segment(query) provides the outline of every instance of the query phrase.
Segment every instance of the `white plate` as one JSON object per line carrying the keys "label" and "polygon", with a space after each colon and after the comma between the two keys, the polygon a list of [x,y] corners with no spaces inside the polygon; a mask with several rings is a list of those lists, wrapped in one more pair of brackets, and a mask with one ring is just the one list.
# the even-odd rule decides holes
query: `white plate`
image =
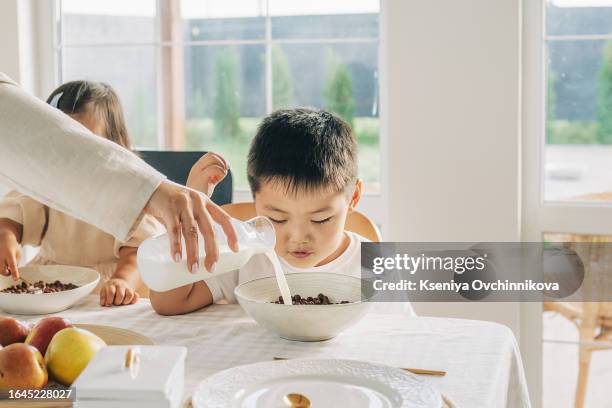
{"label": "white plate", "polygon": [[[0,309],[5,312],[13,314],[34,315],[56,313],[67,309],[91,293],[96,286],[100,278],[99,273],[93,269],[73,266],[54,265],[48,266],[35,265],[19,268],[20,275],[29,282],[43,281],[49,283],[59,280],[64,283],[74,283],[79,288],[54,293],[32,294],[20,294],[0,293]],[[0,276],[0,291],[16,284],[11,277]]]}
{"label": "white plate", "polygon": [[440,408],[442,404],[441,394],[427,381],[412,374],[396,368],[364,362],[347,360],[296,359],[260,363],[236,367],[215,374],[200,383],[193,395],[192,400],[194,408],[288,408],[283,401],[284,396],[291,393],[298,393],[306,396],[310,401],[313,408],[327,407],[378,408],[404,407],[408,408]]}

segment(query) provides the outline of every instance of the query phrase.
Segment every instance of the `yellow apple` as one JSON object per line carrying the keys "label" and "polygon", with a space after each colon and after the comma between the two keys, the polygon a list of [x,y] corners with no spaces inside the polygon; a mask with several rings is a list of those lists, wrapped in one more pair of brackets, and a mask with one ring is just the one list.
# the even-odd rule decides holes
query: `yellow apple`
{"label": "yellow apple", "polygon": [[54,335],[46,350],[45,359],[49,373],[59,382],[67,386],[71,385],[86,367],[99,349],[107,345],[101,338],[86,330],[72,327],[61,330]]}

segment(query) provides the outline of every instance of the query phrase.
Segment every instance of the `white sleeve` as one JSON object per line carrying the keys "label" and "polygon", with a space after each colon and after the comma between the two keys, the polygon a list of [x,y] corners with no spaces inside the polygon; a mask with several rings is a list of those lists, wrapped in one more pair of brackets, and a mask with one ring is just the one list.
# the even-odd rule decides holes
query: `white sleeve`
{"label": "white sleeve", "polygon": [[225,300],[229,303],[237,303],[234,293],[234,289],[238,284],[238,270],[230,272],[228,272],[217,277],[205,280],[204,282],[208,287],[211,292],[213,299],[213,303],[216,303],[221,300]]}
{"label": "white sleeve", "polygon": [[165,177],[128,150],[91,132],[68,116],[23,91],[5,75],[0,72],[0,181],[42,203],[95,226],[121,240],[126,240],[150,197]]}

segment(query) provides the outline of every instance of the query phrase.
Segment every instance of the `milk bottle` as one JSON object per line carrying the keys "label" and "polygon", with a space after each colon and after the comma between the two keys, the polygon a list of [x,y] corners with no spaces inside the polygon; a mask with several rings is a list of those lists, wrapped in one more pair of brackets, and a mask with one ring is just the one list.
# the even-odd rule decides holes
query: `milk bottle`
{"label": "milk bottle", "polygon": [[255,254],[273,253],[276,239],[274,227],[269,219],[260,216],[245,222],[234,219],[231,220],[238,238],[239,252],[234,252],[229,248],[226,235],[218,224],[214,223],[215,234],[219,248],[219,257],[214,272],[209,272],[203,267],[205,254],[203,237],[200,235],[198,240],[200,257],[199,261],[200,269],[195,273],[190,273],[187,268],[185,247],[184,243],[182,261],[177,263],[172,259],[168,235],[164,234],[145,240],[138,249],[137,261],[139,270],[144,283],[152,290],[161,292],[166,291],[195,282],[212,278],[224,273],[239,269]]}

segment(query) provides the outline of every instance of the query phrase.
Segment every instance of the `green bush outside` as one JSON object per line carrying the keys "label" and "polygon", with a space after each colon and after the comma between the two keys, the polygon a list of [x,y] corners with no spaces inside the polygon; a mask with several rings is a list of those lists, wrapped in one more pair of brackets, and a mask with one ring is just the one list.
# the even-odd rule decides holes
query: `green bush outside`
{"label": "green bush outside", "polygon": [[594,121],[571,121],[558,119],[556,120],[549,120],[547,124],[547,144],[597,144],[601,143],[598,137],[598,123]]}

